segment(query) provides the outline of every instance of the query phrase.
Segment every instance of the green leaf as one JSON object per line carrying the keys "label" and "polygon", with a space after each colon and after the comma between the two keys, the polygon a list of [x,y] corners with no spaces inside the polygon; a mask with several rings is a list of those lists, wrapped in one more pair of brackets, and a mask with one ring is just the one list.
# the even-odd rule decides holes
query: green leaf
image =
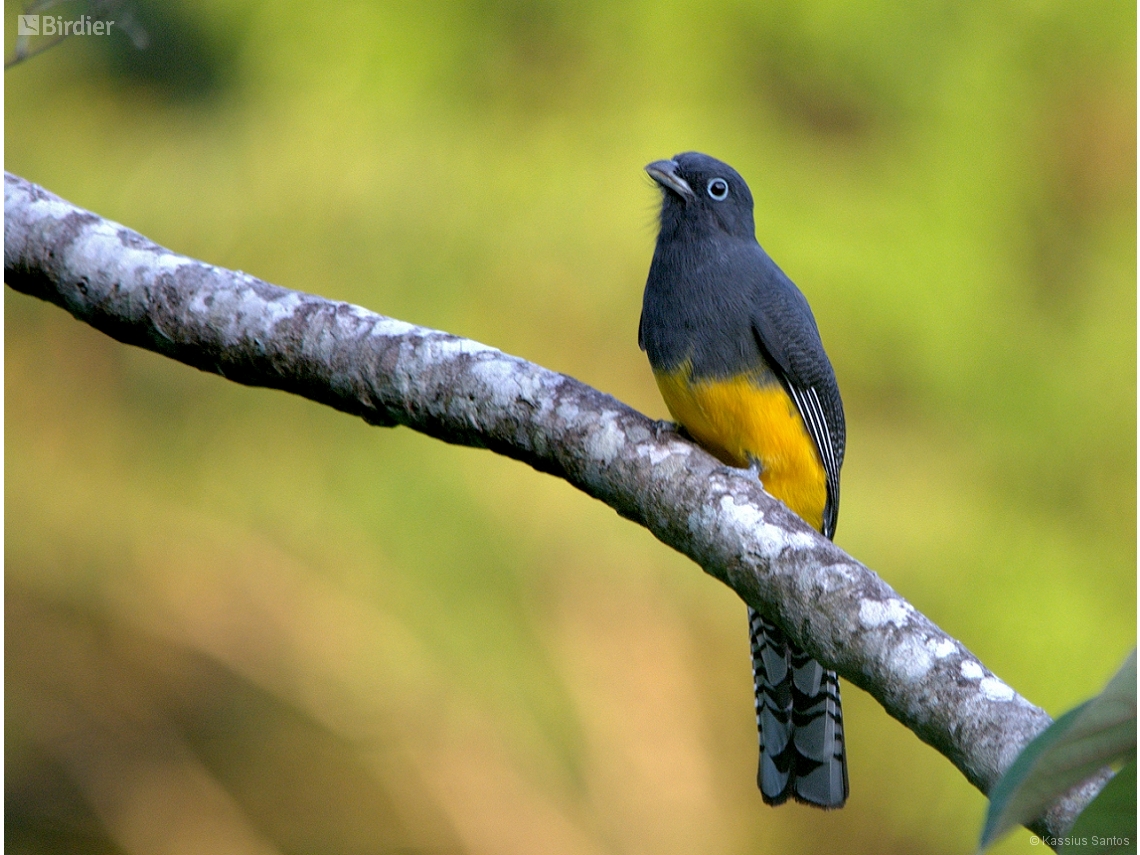
{"label": "green leaf", "polygon": [[1136,748],[1136,653],[1135,649],[1101,694],[1062,716],[1028,745],[990,793],[991,801],[979,846],[983,850],[1012,827],[1034,820],[1062,795],[1109,764],[1125,759],[1134,759]]}
{"label": "green leaf", "polygon": [[1118,772],[1080,815],[1070,832],[1065,835],[1066,843],[1059,849],[1059,853],[1114,853],[1135,850],[1137,835],[1137,763],[1134,759]]}

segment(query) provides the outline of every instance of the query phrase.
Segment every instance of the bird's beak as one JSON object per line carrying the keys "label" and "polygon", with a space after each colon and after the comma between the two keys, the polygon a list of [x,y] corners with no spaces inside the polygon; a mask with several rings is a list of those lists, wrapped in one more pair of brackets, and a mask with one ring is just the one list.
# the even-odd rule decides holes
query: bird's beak
{"label": "bird's beak", "polygon": [[694,199],[694,194],[688,183],[676,173],[680,165],[674,160],[660,160],[651,163],[644,168],[654,181],[664,188],[672,191],[683,198],[689,200]]}

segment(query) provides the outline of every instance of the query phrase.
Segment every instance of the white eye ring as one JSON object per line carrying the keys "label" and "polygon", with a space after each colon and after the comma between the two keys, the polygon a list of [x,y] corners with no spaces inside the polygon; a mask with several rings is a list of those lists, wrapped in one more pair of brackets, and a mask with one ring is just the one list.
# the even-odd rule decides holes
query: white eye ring
{"label": "white eye ring", "polygon": [[714,200],[719,202],[727,198],[729,191],[728,183],[722,178],[717,177],[709,180],[707,187],[708,195]]}

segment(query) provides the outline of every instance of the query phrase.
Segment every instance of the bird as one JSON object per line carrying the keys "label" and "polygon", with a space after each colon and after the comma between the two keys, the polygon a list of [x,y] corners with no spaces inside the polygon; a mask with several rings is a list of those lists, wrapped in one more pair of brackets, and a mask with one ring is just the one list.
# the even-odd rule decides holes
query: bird
{"label": "bird", "polygon": [[[726,465],[754,470],[765,489],[827,538],[833,538],[838,517],[840,472],[846,447],[845,415],[836,379],[806,297],[756,241],[752,192],[737,170],[704,153],[688,152],[647,164],[645,170],[662,191],[658,233],[644,293],[638,337],[667,408],[684,432]],[[793,642],[779,626],[749,606],[748,613],[760,755],[757,781],[764,803],[777,806],[791,800],[827,809],[843,807],[849,792],[839,681],[835,672],[824,668]]]}

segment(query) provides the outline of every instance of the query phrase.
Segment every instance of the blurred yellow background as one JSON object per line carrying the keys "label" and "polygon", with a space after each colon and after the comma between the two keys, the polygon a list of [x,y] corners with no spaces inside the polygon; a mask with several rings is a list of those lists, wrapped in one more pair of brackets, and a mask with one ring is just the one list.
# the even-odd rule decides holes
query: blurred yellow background
{"label": "blurred yellow background", "polygon": [[[847,403],[849,446],[837,540],[1021,692],[1056,716],[1101,688],[1134,643],[1136,625],[1136,6],[1122,0],[1089,4],[770,2],[239,2],[210,0],[132,3],[133,31],[69,40],[5,73],[6,168],[173,249],[269,281],[469,336],[589,382],[655,417],[666,415],[635,339],[659,196],[641,168],[651,160],[696,148],[733,164],[750,181],[759,240],[809,296]],[[6,840],[11,853],[958,853],[972,851],[986,800],[937,752],[922,744],[859,689],[844,685],[852,796],[845,809],[765,808],[754,785],[756,750],[744,604],[682,557],[572,487],[483,451],[375,427],[283,393],[244,387],[118,344],[53,307],[5,290]],[[1015,832],[996,852],[1041,851]],[[7,55],[21,4],[5,3]],[[150,47],[137,52],[124,35],[145,31]],[[88,10],[75,3],[51,10],[69,18]]]}

